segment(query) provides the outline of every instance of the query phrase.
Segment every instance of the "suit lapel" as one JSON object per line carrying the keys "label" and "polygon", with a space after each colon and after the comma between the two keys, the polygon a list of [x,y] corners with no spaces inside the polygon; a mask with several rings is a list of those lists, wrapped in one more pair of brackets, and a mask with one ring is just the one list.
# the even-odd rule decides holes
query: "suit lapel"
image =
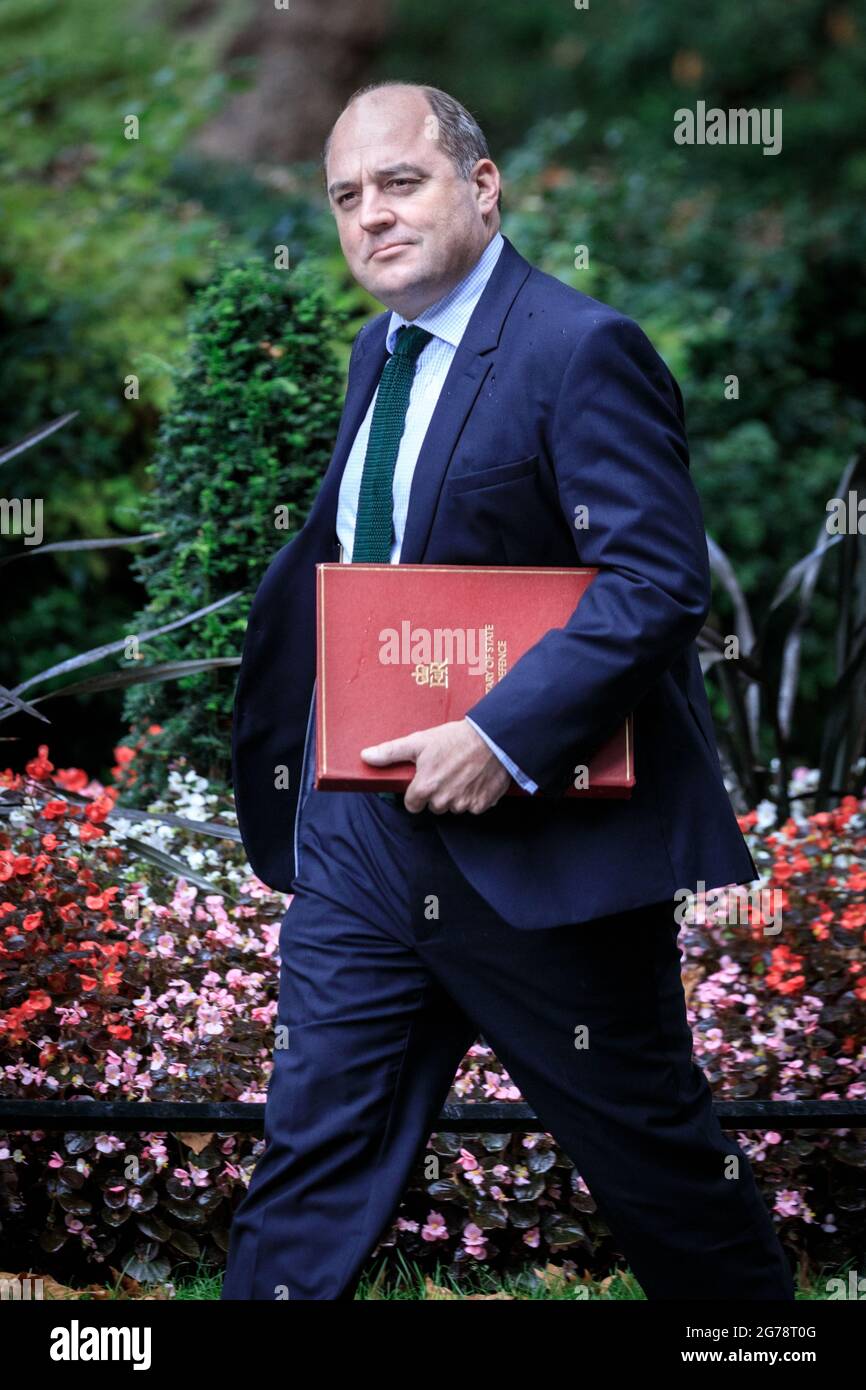
{"label": "suit lapel", "polygon": [[[444,478],[463,425],[493,364],[505,317],[532,267],[505,237],[504,246],[469,321],[445,379],[414,469],[400,559],[402,563],[421,563]],[[320,528],[330,544],[335,533],[340,482],[352,444],[372,399],[387,357],[386,338],[390,314],[386,312],[373,322],[357,350],[334,452],[307,522]]]}
{"label": "suit lapel", "polygon": [[405,529],[400,554],[400,563],[420,563],[423,559],[444,479],[460,434],[488,373],[495,363],[495,351],[500,339],[503,323],[517,293],[531,270],[530,264],[505,237],[503,248],[469,321],[445,379],[418,457],[411,485]]}

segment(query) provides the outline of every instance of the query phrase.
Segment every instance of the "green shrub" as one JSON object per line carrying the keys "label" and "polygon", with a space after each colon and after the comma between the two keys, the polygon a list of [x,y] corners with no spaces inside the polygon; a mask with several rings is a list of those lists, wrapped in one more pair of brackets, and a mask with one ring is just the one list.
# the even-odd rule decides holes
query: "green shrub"
{"label": "green shrub", "polygon": [[[0,439],[7,445],[63,413],[78,412],[69,427],[3,466],[3,494],[45,498],[46,542],[134,533],[145,466],[160,409],[171,385],[168,364],[177,352],[191,289],[208,278],[207,247],[222,225],[216,216],[168,182],[175,158],[221,97],[223,82],[213,71],[209,41],[200,33],[195,44],[173,35],[170,11],[118,6],[113,0],[88,0],[87,5],[58,6],[49,0],[5,0],[0,11],[0,157],[4,172],[0,205],[3,233],[0,274]],[[123,550],[54,553],[3,571],[7,652],[16,656],[0,677],[8,685],[80,651],[84,611],[89,642],[114,641],[137,597]],[[62,732],[68,752],[106,770],[112,739],[104,733],[120,712],[116,695],[94,695]],[[125,398],[125,379],[138,377],[139,398]],[[127,139],[129,115],[140,120],[139,139]]]}
{"label": "green shrub", "polygon": [[[177,374],[174,396],[161,423],[141,527],[163,531],[163,537],[135,566],[149,597],[138,626],[152,627],[239,590],[250,596],[272,555],[303,523],[330,458],[340,414],[343,381],[330,345],[340,328],[340,315],[330,308],[315,264],[309,261],[287,274],[252,259],[220,265],[212,282],[198,294],[191,314],[189,349]],[[234,671],[230,668],[172,682],[135,688],[127,697],[126,716],[139,731],[156,722],[166,728],[158,752],[142,759],[137,794],[143,799],[164,785],[169,757],[184,755],[216,782],[228,779]],[[185,657],[233,657],[241,652],[248,603],[241,601],[178,633],[165,635],[139,654],[149,662]]]}

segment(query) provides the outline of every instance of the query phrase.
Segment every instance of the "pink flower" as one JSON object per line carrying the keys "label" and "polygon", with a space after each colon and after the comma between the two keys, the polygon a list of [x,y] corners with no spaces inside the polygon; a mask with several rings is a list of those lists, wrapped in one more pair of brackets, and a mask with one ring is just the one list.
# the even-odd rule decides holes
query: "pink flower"
{"label": "pink flower", "polygon": [[422,1238],[427,1241],[446,1240],[449,1234],[444,1218],[440,1213],[431,1211],[428,1215],[427,1221],[421,1231]]}
{"label": "pink flower", "polygon": [[814,1213],[809,1207],[802,1194],[790,1189],[782,1189],[777,1193],[773,1209],[782,1216],[792,1217],[796,1216],[805,1221],[811,1223],[814,1219]]}
{"label": "pink flower", "polygon": [[486,1234],[474,1223],[468,1223],[463,1229],[463,1243],[468,1253],[477,1259],[482,1259],[486,1253]]}
{"label": "pink flower", "polygon": [[97,1150],[103,1153],[112,1153],[119,1150],[125,1150],[126,1146],[125,1142],[120,1139],[115,1135],[102,1134],[97,1138],[95,1146]]}

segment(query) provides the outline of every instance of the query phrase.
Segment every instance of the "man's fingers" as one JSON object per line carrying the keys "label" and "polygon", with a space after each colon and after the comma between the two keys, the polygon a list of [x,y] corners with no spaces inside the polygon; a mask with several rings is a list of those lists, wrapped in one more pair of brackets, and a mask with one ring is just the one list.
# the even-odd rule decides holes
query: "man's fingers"
{"label": "man's fingers", "polygon": [[434,788],[427,777],[416,772],[404,793],[404,805],[407,810],[413,813],[418,813],[428,808],[433,809],[429,801],[434,793]]}
{"label": "man's fingers", "polygon": [[414,733],[395,740],[385,742],[362,749],[360,753],[363,760],[374,765],[381,766],[404,761],[416,761],[419,750],[417,742],[417,737]]}

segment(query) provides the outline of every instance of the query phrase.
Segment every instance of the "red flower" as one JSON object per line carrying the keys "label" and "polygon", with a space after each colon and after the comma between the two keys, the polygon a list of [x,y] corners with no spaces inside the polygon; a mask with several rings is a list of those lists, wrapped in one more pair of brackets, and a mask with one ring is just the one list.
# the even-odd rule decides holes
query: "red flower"
{"label": "red flower", "polygon": [[790,978],[778,984],[777,988],[779,993],[783,995],[787,995],[798,992],[805,988],[805,976],[799,975]]}
{"label": "red flower", "polygon": [[83,791],[88,784],[88,776],[83,770],[76,768],[58,770],[54,779],[55,784],[68,791]]}
{"label": "red flower", "polygon": [[120,890],[116,885],[107,889],[100,894],[92,896],[85,896],[85,902],[87,907],[93,910],[100,910],[104,911],[110,909],[111,901],[117,894]]}
{"label": "red flower", "polygon": [[113,800],[104,794],[101,794],[86,808],[85,813],[87,820],[94,824],[98,824],[105,820],[113,807]]}
{"label": "red flower", "polygon": [[101,837],[104,833],[102,829],[95,825],[91,824],[85,824],[81,826],[79,834],[80,841],[83,843],[91,842]]}
{"label": "red flower", "polygon": [[777,882],[782,883],[794,876],[795,870],[791,864],[783,860],[779,860],[774,863],[772,873],[773,882]]}
{"label": "red flower", "polygon": [[37,929],[42,924],[43,918],[43,912],[40,910],[24,916],[22,923],[23,930],[30,931]]}
{"label": "red flower", "polygon": [[127,1025],[122,1025],[118,1024],[109,1026],[107,1031],[112,1035],[122,1040],[128,1040],[132,1038],[132,1029]]}
{"label": "red flower", "polygon": [[52,833],[47,833],[41,837],[41,843],[46,851],[52,851],[57,848],[59,842],[57,836]]}
{"label": "red flower", "polygon": [[[128,952],[128,944],[124,941],[118,941],[106,944],[98,943],[98,949],[105,958],[115,960],[126,956]],[[112,926],[117,926],[117,923],[111,923]]]}
{"label": "red flower", "polygon": [[782,945],[771,950],[771,965],[766,978],[768,987],[784,995],[792,994],[805,988],[805,975],[796,973],[803,966],[803,958],[792,951],[789,947]]}
{"label": "red flower", "polygon": [[69,809],[68,802],[61,800],[50,800],[43,806],[41,814],[43,818],[49,820],[61,817],[65,815]]}
{"label": "red flower", "polygon": [[136,755],[136,750],[127,746],[121,745],[113,749],[116,762],[122,766],[126,765],[132,761]]}
{"label": "red flower", "polygon": [[6,881],[17,875],[21,877],[27,877],[34,869],[38,871],[48,866],[51,862],[48,856],[40,853],[35,860],[29,855],[16,855],[10,851],[0,851],[0,881]]}
{"label": "red flower", "polygon": [[36,780],[45,780],[54,769],[54,764],[48,760],[48,744],[40,744],[38,748],[38,756],[25,764],[27,774]]}

